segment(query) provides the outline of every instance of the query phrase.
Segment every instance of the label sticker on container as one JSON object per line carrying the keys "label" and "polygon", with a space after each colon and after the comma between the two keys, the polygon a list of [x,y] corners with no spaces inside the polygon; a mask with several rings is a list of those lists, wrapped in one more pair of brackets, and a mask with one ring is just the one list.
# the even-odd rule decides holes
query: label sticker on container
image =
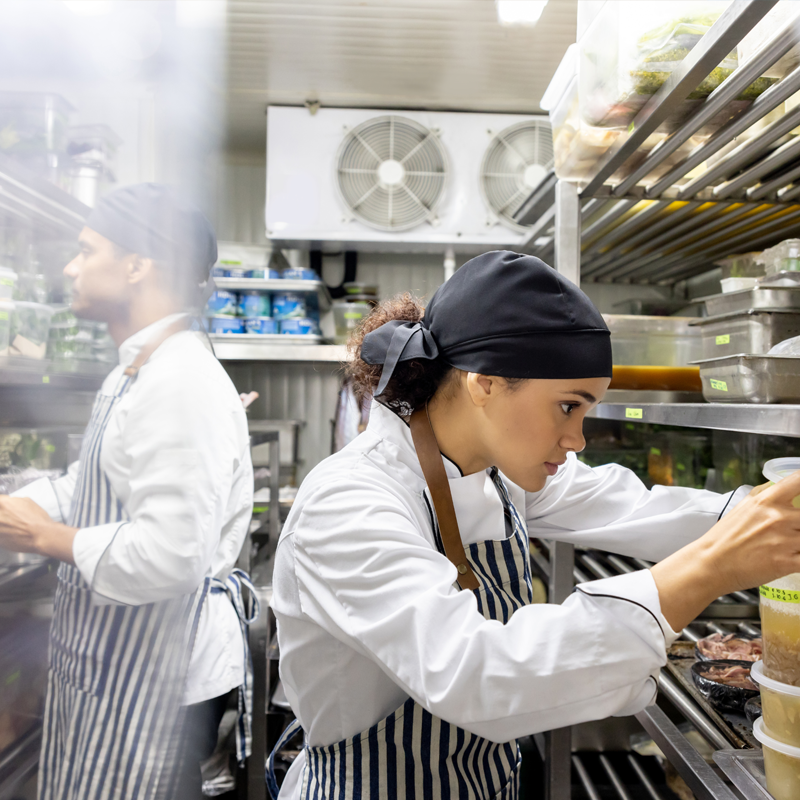
{"label": "label sticker on container", "polygon": [[45,384],[49,384],[50,382],[50,378],[48,375],[44,375],[42,378],[42,383]]}
{"label": "label sticker on container", "polygon": [[13,279],[0,277],[0,286],[13,286],[14,282]]}
{"label": "label sticker on container", "polygon": [[800,604],[800,591],[785,590],[770,586],[762,586],[759,587],[759,592],[761,596],[771,600],[782,602]]}
{"label": "label sticker on container", "polygon": [[626,412],[625,416],[629,419],[643,419],[643,414],[642,409],[638,408],[626,408]]}
{"label": "label sticker on container", "polygon": [[635,121],[632,121],[629,125],[627,130],[629,134],[634,132],[635,128]]}
{"label": "label sticker on container", "polygon": [[360,319],[364,316],[362,312],[344,312],[344,319]]}
{"label": "label sticker on container", "polygon": [[6,311],[0,311],[0,320],[8,320],[9,318],[9,313]]}
{"label": "label sticker on container", "polygon": [[717,335],[715,341],[717,345],[723,345],[730,344],[730,337],[729,333],[724,335]]}
{"label": "label sticker on container", "polygon": [[710,379],[711,388],[719,391],[728,392],[727,382],[715,379]]}
{"label": "label sticker on container", "polygon": [[661,451],[660,449],[655,447],[651,447],[650,452],[650,454],[655,456],[659,456],[661,455]]}

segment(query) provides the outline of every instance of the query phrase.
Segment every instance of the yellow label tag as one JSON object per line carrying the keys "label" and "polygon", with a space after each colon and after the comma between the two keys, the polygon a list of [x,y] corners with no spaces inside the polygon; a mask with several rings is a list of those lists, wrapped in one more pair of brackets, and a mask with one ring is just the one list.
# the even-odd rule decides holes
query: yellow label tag
{"label": "yellow label tag", "polygon": [[718,335],[715,340],[717,345],[721,345],[730,344],[730,335],[726,334],[724,335]]}
{"label": "yellow label tag", "polygon": [[800,603],[800,591],[785,590],[769,586],[760,586],[759,591],[760,595],[770,600],[796,604]]}
{"label": "yellow label tag", "polygon": [[650,454],[655,456],[659,456],[661,455],[661,451],[660,449],[655,447],[651,447],[650,452]]}
{"label": "yellow label tag", "polygon": [[7,311],[0,311],[0,320],[7,320],[9,319],[9,315]]}
{"label": "yellow label tag", "polygon": [[629,125],[627,130],[629,134],[634,132],[635,128],[635,123],[633,120]]}
{"label": "yellow label tag", "polygon": [[14,281],[8,278],[0,278],[0,286],[12,286],[14,282]]}
{"label": "yellow label tag", "polygon": [[345,319],[361,319],[364,315],[360,312],[345,312],[344,315]]}
{"label": "yellow label tag", "polygon": [[719,391],[728,392],[727,382],[715,379],[710,379],[711,388]]}
{"label": "yellow label tag", "polygon": [[49,384],[50,382],[50,378],[48,375],[44,375],[42,378],[42,383],[45,384]]}
{"label": "yellow label tag", "polygon": [[625,416],[629,419],[643,419],[643,414],[642,409],[638,408],[626,408],[626,412]]}

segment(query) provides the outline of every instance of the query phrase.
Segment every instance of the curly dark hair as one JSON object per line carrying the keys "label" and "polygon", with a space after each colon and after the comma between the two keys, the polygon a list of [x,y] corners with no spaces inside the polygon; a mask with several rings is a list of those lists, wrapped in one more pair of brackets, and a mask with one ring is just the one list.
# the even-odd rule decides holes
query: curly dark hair
{"label": "curly dark hair", "polygon": [[[379,384],[383,366],[367,364],[360,356],[362,343],[368,333],[393,320],[417,322],[423,318],[425,306],[408,292],[394,297],[377,305],[350,337],[347,345],[349,358],[345,368],[347,376],[352,380],[356,394],[360,400],[374,392]],[[457,370],[438,357],[432,360],[412,360],[399,362],[380,400],[385,405],[403,415],[407,415],[427,402],[440,388],[448,385],[457,376]]]}

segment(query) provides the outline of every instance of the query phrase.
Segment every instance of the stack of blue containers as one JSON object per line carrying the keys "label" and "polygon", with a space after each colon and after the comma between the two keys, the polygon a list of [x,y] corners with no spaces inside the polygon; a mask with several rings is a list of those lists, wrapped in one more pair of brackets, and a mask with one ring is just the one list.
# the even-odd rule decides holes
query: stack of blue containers
{"label": "stack of blue containers", "polygon": [[[205,312],[206,326],[209,333],[320,335],[319,306],[317,293],[311,292],[273,292],[257,289],[233,291],[218,289],[209,298]],[[228,268],[223,263],[212,271],[214,277],[248,278],[276,278],[290,280],[320,280],[312,269],[288,269],[280,273],[275,270],[260,269],[252,270],[240,267]]]}

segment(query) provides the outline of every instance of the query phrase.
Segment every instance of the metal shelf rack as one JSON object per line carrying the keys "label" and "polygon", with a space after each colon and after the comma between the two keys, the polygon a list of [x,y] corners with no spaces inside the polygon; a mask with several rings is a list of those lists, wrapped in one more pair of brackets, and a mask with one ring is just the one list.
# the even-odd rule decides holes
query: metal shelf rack
{"label": "metal shelf rack", "polygon": [[[559,180],[551,171],[520,206],[514,219],[530,226],[523,249],[551,263],[572,282],[645,283],[669,286],[714,268],[714,261],[729,254],[763,248],[800,233],[800,139],[784,140],[800,123],[800,109],[795,109],[737,144],[733,141],[800,90],[800,66],[785,76],[659,177],[654,172],[758,77],[800,41],[800,31],[795,24],[786,25],[726,79],[691,116],[616,184],[609,179],[633,162],[645,140],[662,126],[695,88],[774,6],[778,0],[735,0],[636,117],[625,135],[605,154],[582,185]],[[800,437],[800,406],[785,406],[612,402],[593,411],[600,418]],[[735,800],[734,790],[703,759],[659,706],[651,706],[636,716],[700,800]],[[585,580],[625,571],[619,565],[581,552],[576,559],[574,546],[552,542],[548,553],[535,555],[534,562],[548,579],[551,602],[562,602],[572,590],[574,579]],[[547,800],[567,800],[570,796],[571,732],[562,729],[548,734]],[[692,703],[666,677],[660,691],[722,752],[727,752]],[[707,611],[722,619],[739,609],[751,620],[758,614],[754,598],[734,597],[718,601]],[[715,154],[719,157],[710,168],[706,163]]]}
{"label": "metal shelf rack", "polygon": [[[758,77],[799,42],[795,24],[786,25],[726,79],[697,110],[621,181],[612,185],[607,180],[633,157],[643,142],[663,124],[696,86],[774,6],[778,0],[735,0],[633,121],[628,134],[605,154],[583,187],[561,182],[550,172],[522,204],[514,217],[523,224],[533,223],[524,247],[545,260],[558,256],[558,239],[568,217],[580,240],[582,280],[594,282],[648,283],[670,285],[713,268],[714,261],[728,254],[766,247],[800,232],[800,138],[781,144],[785,136],[800,124],[800,108],[771,123],[696,175],[696,170],[800,89],[800,67],[789,73],[657,179],[649,176]],[[568,209],[563,198],[574,194]]]}

